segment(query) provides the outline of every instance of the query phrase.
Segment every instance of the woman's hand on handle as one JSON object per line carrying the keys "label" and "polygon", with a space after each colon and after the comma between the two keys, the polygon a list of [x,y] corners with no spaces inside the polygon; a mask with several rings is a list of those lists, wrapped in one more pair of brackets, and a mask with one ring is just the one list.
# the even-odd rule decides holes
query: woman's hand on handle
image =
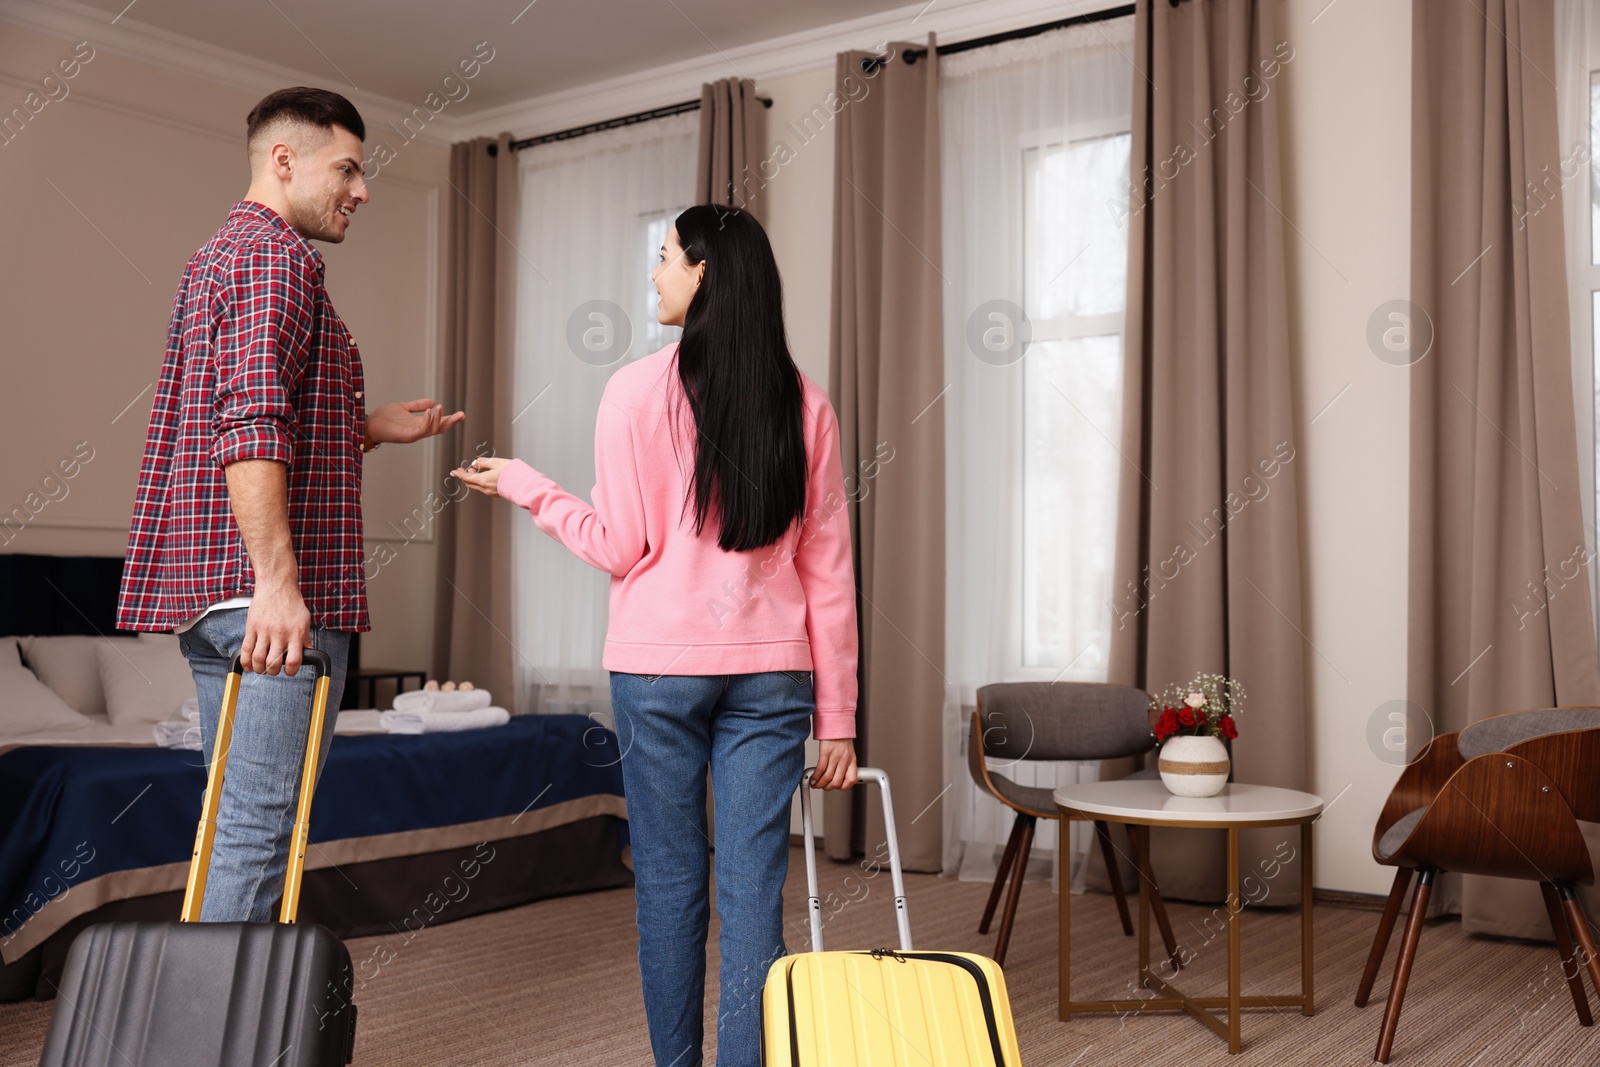
{"label": "woman's hand on handle", "polygon": [[827,790],[849,789],[857,784],[857,762],[853,739],[820,740],[820,751],[815,770],[810,783],[812,787]]}
{"label": "woman's hand on handle", "polygon": [[458,468],[451,472],[453,476],[476,491],[490,497],[498,497],[497,486],[501,470],[511,461],[497,457],[480,457],[470,462],[470,467]]}

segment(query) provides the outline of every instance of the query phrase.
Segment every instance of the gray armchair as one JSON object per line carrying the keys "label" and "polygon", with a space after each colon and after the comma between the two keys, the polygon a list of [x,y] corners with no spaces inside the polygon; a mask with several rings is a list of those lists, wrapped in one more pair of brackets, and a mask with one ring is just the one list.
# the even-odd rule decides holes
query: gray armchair
{"label": "gray armchair", "polygon": [[[986,935],[1009,876],[1010,883],[993,958],[1003,965],[1009,943],[1023,879],[1038,819],[1060,819],[1051,788],[1026,786],[989,767],[986,759],[1013,761],[1099,760],[1141,756],[1155,746],[1149,715],[1150,696],[1140,689],[1096,683],[996,683],[979,688],[967,751],[970,772],[977,786],[1017,813],[978,931]],[[1108,823],[1097,820],[1093,825],[1126,936],[1134,931]],[[1176,941],[1152,872],[1138,870],[1135,860],[1135,873],[1149,882],[1153,911],[1174,969],[1180,964]],[[1153,765],[1128,777],[1159,777]],[[1067,832],[1063,826],[1060,847],[1067,847]]]}

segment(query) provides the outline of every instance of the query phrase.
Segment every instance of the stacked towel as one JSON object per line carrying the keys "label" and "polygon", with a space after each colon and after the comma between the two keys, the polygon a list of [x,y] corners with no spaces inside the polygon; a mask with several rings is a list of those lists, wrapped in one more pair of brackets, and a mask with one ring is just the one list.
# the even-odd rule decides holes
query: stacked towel
{"label": "stacked towel", "polygon": [[[403,734],[420,734],[477,729],[502,726],[508,722],[510,715],[506,709],[497,707],[481,707],[473,710],[453,711],[419,710],[396,710],[381,713],[380,719],[385,730],[390,733]],[[455,692],[431,695],[456,696]],[[469,692],[461,696],[475,695]]]}
{"label": "stacked towel", "polygon": [[203,746],[197,704],[191,711],[189,705],[196,703],[190,700],[179,710],[182,717],[154,724],[153,732],[155,743],[161,748],[200,751]]}
{"label": "stacked towel", "polygon": [[381,733],[386,732],[381,722],[381,717],[384,713],[377,710],[362,709],[340,710],[335,725],[335,733],[339,735]]}
{"label": "stacked towel", "polygon": [[[197,698],[190,698],[180,708],[176,718],[156,724],[154,728],[155,742],[159,747],[199,751],[203,748]],[[335,734],[383,733],[385,729],[380,720],[381,713],[376,710],[348,710],[330,713],[338,717],[333,720]]]}
{"label": "stacked towel", "polygon": [[[402,708],[397,696],[393,712],[339,712],[339,718],[334,723],[334,733],[355,734],[375,733],[406,734],[434,734],[463,729],[484,729],[509,723],[511,714],[503,707],[490,707],[488,693],[473,690],[472,693],[403,693],[399,696],[466,697],[471,707],[456,706],[452,711],[418,707]],[[200,753],[200,710],[193,700],[182,706],[182,717],[155,724],[155,743],[166,749],[184,749]]]}
{"label": "stacked towel", "polygon": [[477,689],[468,691],[439,691],[417,690],[397,694],[394,700],[394,711],[407,713],[424,712],[452,713],[476,711],[490,707],[492,702],[489,691]]}

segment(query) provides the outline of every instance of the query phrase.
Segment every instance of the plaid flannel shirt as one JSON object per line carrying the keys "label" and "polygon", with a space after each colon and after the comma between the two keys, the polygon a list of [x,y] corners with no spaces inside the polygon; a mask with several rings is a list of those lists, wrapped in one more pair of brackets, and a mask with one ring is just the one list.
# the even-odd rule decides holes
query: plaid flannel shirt
{"label": "plaid flannel shirt", "polygon": [[253,592],[256,579],[231,509],[224,468],[237,461],[263,459],[287,466],[288,516],[301,589],[314,625],[342,631],[370,630],[364,584],[361,484],[365,411],[360,353],[325,292],[323,257],[275,212],[256,202],[235,204],[221,230],[189,261],[176,295],[141,468],[119,599],[118,626],[127,630],[168,631],[217,601]]}

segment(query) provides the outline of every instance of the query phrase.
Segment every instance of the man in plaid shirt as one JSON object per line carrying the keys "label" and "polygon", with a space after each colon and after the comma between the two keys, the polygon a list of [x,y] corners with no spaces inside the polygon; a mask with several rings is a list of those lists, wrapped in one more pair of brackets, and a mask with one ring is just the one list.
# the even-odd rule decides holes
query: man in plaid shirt
{"label": "man in plaid shirt", "polygon": [[[196,680],[205,753],[213,752],[225,676],[235,651],[247,672],[241,687],[202,914],[203,921],[268,921],[282,885],[315,684],[310,672],[299,673],[302,648],[317,647],[333,659],[329,708],[337,708],[343,688],[351,632],[370,630],[364,585],[361,501],[362,455],[385,442],[413,442],[445,431],[462,421],[428,399],[387,404],[367,414],[359,350],[325,293],[323,260],[310,241],[341,242],[368,193],[362,174],[364,122],[348,100],[330,91],[301,87],[271,93],[247,117],[251,186],[216,235],[189,261],[177,292],[142,464],[121,590],[118,625],[124,629],[176,632]],[[324,734],[323,759],[333,734],[331,727]]]}

